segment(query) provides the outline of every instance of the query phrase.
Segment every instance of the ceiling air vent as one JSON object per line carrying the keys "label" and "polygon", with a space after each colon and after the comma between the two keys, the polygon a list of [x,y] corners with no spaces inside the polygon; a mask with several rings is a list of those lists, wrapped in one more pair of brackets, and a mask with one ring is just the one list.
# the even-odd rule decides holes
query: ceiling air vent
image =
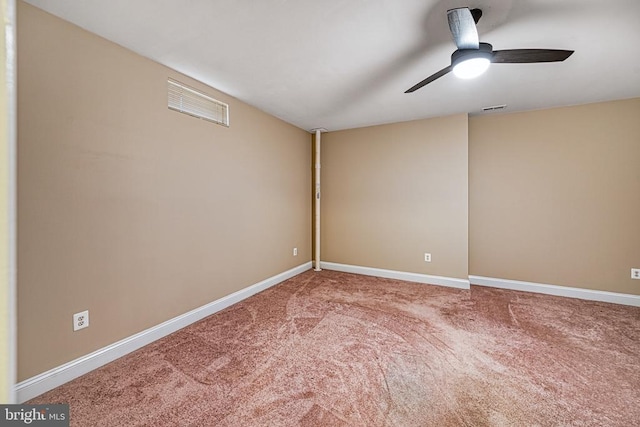
{"label": "ceiling air vent", "polygon": [[484,112],[489,112],[493,111],[502,110],[506,108],[506,104],[502,104],[501,105],[497,105],[485,107],[482,108],[483,113]]}

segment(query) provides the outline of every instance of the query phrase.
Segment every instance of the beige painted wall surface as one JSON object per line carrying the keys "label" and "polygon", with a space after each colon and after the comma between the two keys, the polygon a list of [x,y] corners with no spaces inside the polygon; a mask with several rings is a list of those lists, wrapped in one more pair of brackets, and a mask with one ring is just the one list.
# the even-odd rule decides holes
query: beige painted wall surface
{"label": "beige painted wall surface", "polygon": [[634,294],[640,294],[640,281],[630,279],[630,269],[640,265],[640,99],[619,101],[529,112],[471,118],[469,127],[470,199],[470,274],[485,276]]}
{"label": "beige painted wall surface", "polygon": [[[311,145],[308,133],[21,2],[18,8],[18,132],[18,204],[19,380],[33,376],[250,285],[311,260],[311,205],[309,200]],[[231,122],[230,129],[167,109],[166,81],[170,76],[230,104]],[[90,328],[72,333],[72,314],[86,309],[90,311]],[[292,256],[292,247],[299,247],[299,256]]]}
{"label": "beige painted wall surface", "polygon": [[[466,279],[468,275],[468,122],[465,114],[460,115],[327,133],[322,135],[322,194],[321,255],[322,261]],[[433,259],[430,264],[424,261],[424,252],[431,252]]]}

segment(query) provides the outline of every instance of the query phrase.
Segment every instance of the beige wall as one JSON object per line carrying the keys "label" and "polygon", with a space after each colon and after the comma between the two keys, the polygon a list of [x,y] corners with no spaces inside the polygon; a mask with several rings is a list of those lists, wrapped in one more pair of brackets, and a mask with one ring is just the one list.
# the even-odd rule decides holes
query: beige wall
{"label": "beige wall", "polygon": [[13,1],[0,0],[0,20],[2,24],[0,28],[0,403],[14,403],[13,387],[15,380],[15,332],[14,327],[15,303],[14,238],[15,229],[14,218],[15,210],[14,201],[15,179],[15,88],[14,84],[15,72],[15,44],[13,38],[6,35],[14,33],[15,19],[15,5]]}
{"label": "beige wall", "polygon": [[[322,135],[322,198],[321,255],[322,261],[466,279],[468,274],[468,121],[467,114],[327,133]],[[424,262],[424,252],[431,252],[433,260],[430,264]]]}
{"label": "beige wall", "polygon": [[[311,145],[308,133],[22,2],[18,6],[18,138],[19,381],[54,367],[305,262],[311,260],[311,204],[309,200]],[[167,109],[166,80],[170,76],[230,104],[231,128],[220,126]],[[86,309],[90,311],[90,328],[72,333],[72,314]],[[292,256],[292,247],[300,249],[297,258]]]}
{"label": "beige wall", "polygon": [[471,118],[469,126],[470,252],[470,274],[477,275],[635,294],[640,294],[640,281],[630,279],[630,268],[640,268],[640,98],[620,101],[538,111]]}

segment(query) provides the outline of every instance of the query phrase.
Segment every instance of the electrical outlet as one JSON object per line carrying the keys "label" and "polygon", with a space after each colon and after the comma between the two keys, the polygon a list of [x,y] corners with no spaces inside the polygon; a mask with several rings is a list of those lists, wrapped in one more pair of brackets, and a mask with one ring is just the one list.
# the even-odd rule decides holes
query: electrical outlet
{"label": "electrical outlet", "polygon": [[88,310],[81,312],[73,315],[73,330],[76,331],[85,328],[89,326],[89,314]]}
{"label": "electrical outlet", "polygon": [[634,279],[640,279],[640,268],[632,268],[631,271],[631,278]]}
{"label": "electrical outlet", "polygon": [[297,248],[293,248],[293,256],[297,256],[298,254],[298,250]]}
{"label": "electrical outlet", "polygon": [[431,254],[429,253],[425,253],[424,256],[424,261],[427,262],[431,262]]}

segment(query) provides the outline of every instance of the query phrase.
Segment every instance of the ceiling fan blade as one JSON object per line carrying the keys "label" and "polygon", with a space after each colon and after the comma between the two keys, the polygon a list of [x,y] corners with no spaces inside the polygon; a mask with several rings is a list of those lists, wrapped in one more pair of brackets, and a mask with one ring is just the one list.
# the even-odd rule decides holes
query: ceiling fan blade
{"label": "ceiling fan blade", "polygon": [[562,62],[575,52],[571,50],[541,49],[513,49],[511,50],[503,50],[493,51],[494,55],[492,59],[492,63],[532,63],[555,62]]}
{"label": "ceiling fan blade", "polygon": [[439,78],[445,75],[450,72],[452,68],[451,66],[448,66],[443,69],[433,74],[427,78],[420,82],[415,85],[406,91],[404,92],[407,93],[411,93],[417,90]]}
{"label": "ceiling fan blade", "polygon": [[480,19],[483,15],[483,13],[481,9],[475,8],[470,10],[471,13],[475,23],[477,25]]}
{"label": "ceiling fan blade", "polygon": [[473,14],[468,8],[458,8],[449,10],[447,12],[449,27],[458,49],[478,49],[479,45],[479,39]]}

